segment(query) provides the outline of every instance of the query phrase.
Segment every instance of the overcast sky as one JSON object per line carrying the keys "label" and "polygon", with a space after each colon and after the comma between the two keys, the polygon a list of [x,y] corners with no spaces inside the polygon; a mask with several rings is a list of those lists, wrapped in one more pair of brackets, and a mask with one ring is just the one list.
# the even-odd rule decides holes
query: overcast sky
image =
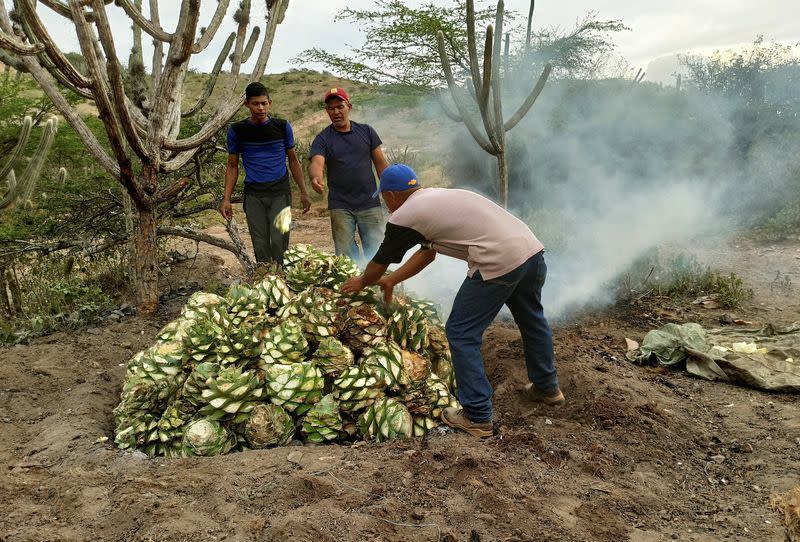
{"label": "overcast sky", "polygon": [[[634,67],[645,66],[657,57],[691,51],[709,52],[751,42],[761,33],[767,38],[790,43],[800,42],[800,25],[797,21],[798,0],[762,0],[758,2],[739,0],[674,0],[670,2],[638,2],[631,0],[573,0],[569,2],[537,0],[534,27],[559,26],[567,31],[592,10],[600,19],[620,19],[632,30],[616,36],[617,52]],[[338,20],[336,14],[346,6],[356,9],[367,9],[375,4],[369,0],[291,0],[284,23],[279,27],[267,72],[282,72],[296,66],[289,61],[303,50],[312,47],[320,47],[332,52],[345,52],[348,45],[358,46],[362,38],[350,22]],[[39,11],[46,15],[45,22],[65,50],[78,50],[73,31],[59,16],[50,15],[48,9],[40,5]],[[119,49],[130,48],[130,33],[127,29],[127,19],[118,8],[110,7]],[[225,32],[219,32],[216,42],[194,65],[201,71],[209,70],[220,47],[232,25],[230,21]],[[175,0],[161,1],[164,27],[171,29],[167,21],[174,21],[179,3]],[[529,0],[506,0],[506,8],[518,12],[523,18],[527,15]],[[203,0],[201,26],[208,19],[216,4],[214,0]],[[432,1],[406,0],[409,5],[420,5]],[[257,0],[252,3],[263,14],[263,3]],[[488,6],[494,2],[477,0],[477,6]],[[453,0],[433,0],[449,6]],[[10,7],[10,0],[2,0]]]}

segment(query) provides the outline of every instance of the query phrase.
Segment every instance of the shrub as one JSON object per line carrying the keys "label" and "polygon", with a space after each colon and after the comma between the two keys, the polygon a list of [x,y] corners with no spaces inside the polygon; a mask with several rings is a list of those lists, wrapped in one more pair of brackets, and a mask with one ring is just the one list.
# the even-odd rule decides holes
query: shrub
{"label": "shrub", "polygon": [[616,285],[619,301],[633,302],[658,298],[687,299],[702,296],[713,296],[722,307],[728,309],[738,308],[753,297],[753,289],[745,287],[742,279],[734,273],[726,274],[713,270],[709,266],[701,264],[694,255],[678,254],[672,256],[664,261],[659,257],[657,249],[647,253],[633,263],[628,271],[620,276]]}

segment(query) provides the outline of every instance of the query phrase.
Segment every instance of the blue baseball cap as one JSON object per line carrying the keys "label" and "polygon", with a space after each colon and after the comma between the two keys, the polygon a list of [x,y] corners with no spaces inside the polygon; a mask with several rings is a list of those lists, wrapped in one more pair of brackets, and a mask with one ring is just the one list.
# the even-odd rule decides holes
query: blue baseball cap
{"label": "blue baseball cap", "polygon": [[392,164],[383,171],[380,177],[380,184],[378,190],[373,194],[373,198],[383,191],[401,191],[413,188],[420,187],[416,174],[408,165],[402,164]]}

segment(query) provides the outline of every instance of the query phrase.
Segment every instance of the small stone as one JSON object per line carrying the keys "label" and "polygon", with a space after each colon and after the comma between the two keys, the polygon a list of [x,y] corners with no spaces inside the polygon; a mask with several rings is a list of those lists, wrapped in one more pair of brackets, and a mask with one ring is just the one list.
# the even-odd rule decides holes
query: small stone
{"label": "small stone", "polygon": [[102,333],[102,329],[101,331],[100,329],[95,327],[91,327],[86,330],[87,333],[95,335],[98,335]]}
{"label": "small stone", "polygon": [[299,464],[303,456],[303,452],[302,452],[298,450],[294,450],[290,452],[289,452],[287,456],[287,461],[291,463],[298,464]]}
{"label": "small stone", "polygon": [[484,521],[488,523],[492,523],[495,522],[496,518],[494,515],[486,513],[476,513],[475,517]]}
{"label": "small stone", "polygon": [[625,337],[626,349],[629,352],[634,351],[639,349],[639,343],[631,339]]}
{"label": "small stone", "polygon": [[711,460],[717,463],[723,463],[726,459],[727,458],[723,455],[719,454],[718,455],[714,455],[710,457]]}
{"label": "small stone", "polygon": [[553,423],[550,419],[546,419],[544,423],[547,425],[553,425]]}
{"label": "small stone", "polygon": [[421,520],[425,518],[424,510],[420,508],[415,508],[411,513],[411,518],[415,520]]}

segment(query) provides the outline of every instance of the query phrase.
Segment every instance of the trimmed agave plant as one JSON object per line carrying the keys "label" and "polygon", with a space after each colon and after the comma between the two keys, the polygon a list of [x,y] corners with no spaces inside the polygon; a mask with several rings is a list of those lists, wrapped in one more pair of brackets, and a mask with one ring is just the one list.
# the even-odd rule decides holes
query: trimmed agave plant
{"label": "trimmed agave plant", "polygon": [[277,364],[270,366],[267,370],[267,389],[270,400],[274,403],[295,414],[302,414],[310,409],[323,396],[324,379],[321,371],[312,362],[302,362],[289,365]]}
{"label": "trimmed agave plant", "polygon": [[181,317],[192,321],[201,316],[207,315],[212,307],[224,304],[224,297],[212,293],[199,291],[191,295],[182,310]]}
{"label": "trimmed agave plant", "polygon": [[307,288],[321,283],[323,278],[330,270],[330,263],[323,257],[311,257],[295,263],[286,269],[286,284],[293,290],[299,292]]}
{"label": "trimmed agave plant", "polygon": [[352,348],[356,350],[361,351],[375,344],[386,336],[386,320],[371,306],[366,304],[355,307],[349,309],[346,313],[341,333],[342,340]]}
{"label": "trimmed agave plant", "polygon": [[246,420],[249,413],[265,395],[264,384],[254,371],[244,371],[240,368],[234,367],[222,367],[217,374],[206,381],[206,387],[201,392],[201,399],[204,404],[199,410],[199,414],[214,420],[225,419],[234,424],[240,423]]}
{"label": "trimmed agave plant", "polygon": [[307,412],[302,424],[303,433],[309,441],[321,443],[334,440],[338,438],[343,426],[342,418],[339,411],[339,406],[333,394],[327,394]]}
{"label": "trimmed agave plant", "polygon": [[235,446],[237,439],[231,430],[218,421],[205,418],[199,418],[188,422],[183,435],[181,451],[184,456],[213,456],[227,453]]}
{"label": "trimmed agave plant", "polygon": [[407,385],[424,381],[431,375],[431,365],[429,360],[420,354],[406,350],[402,350],[402,359],[404,380],[403,383]]}
{"label": "trimmed agave plant", "polygon": [[291,417],[281,406],[269,403],[257,404],[244,424],[244,436],[248,444],[256,449],[265,448],[272,446],[282,446],[288,444],[294,435],[295,431],[294,423]]}
{"label": "trimmed agave plant", "polygon": [[187,402],[177,400],[168,405],[158,422],[156,428],[157,430],[158,440],[145,447],[144,452],[151,456],[162,455],[170,457],[177,457],[181,455],[182,442],[185,429],[186,426],[195,413],[195,408]]}
{"label": "trimmed agave plant", "polygon": [[262,302],[269,310],[276,310],[288,303],[294,297],[295,293],[291,290],[283,279],[276,275],[269,275],[255,285],[261,296]]}
{"label": "trimmed agave plant", "polygon": [[309,347],[308,342],[298,321],[294,318],[289,318],[266,333],[262,341],[259,367],[265,370],[275,364],[285,364],[298,362],[304,359]]}
{"label": "trimmed agave plant", "polygon": [[187,333],[187,331],[193,322],[193,320],[186,318],[179,318],[165,325],[157,334],[157,341],[161,343],[177,343],[180,345]]}
{"label": "trimmed agave plant", "polygon": [[324,286],[336,287],[349,278],[360,275],[360,271],[355,261],[346,255],[337,255],[330,258],[330,271],[323,281]]}
{"label": "trimmed agave plant", "polygon": [[217,361],[217,347],[230,330],[230,318],[222,305],[215,305],[210,307],[208,313],[198,316],[187,332],[183,342],[184,355],[188,357],[191,363],[197,364],[208,361]]}
{"label": "trimmed agave plant", "polygon": [[403,373],[403,353],[401,347],[391,340],[381,339],[369,347],[364,350],[360,363],[364,369],[379,378],[383,380],[385,387],[392,389],[399,389],[401,383],[406,380]]}
{"label": "trimmed agave plant", "polygon": [[385,385],[383,380],[359,366],[354,366],[344,371],[339,377],[335,379],[332,385],[335,397],[339,400],[341,410],[348,412],[354,412],[367,407],[384,394]]}
{"label": "trimmed agave plant", "polygon": [[311,258],[318,258],[322,256],[322,252],[310,245],[304,244],[296,244],[291,246],[284,252],[283,259],[283,265],[287,269],[304,260]]}
{"label": "trimmed agave plant", "polygon": [[240,326],[244,320],[248,318],[253,314],[266,311],[267,307],[263,300],[261,292],[256,288],[252,288],[245,285],[235,285],[230,288],[225,298],[226,307],[231,326],[236,327]]}
{"label": "trimmed agave plant", "polygon": [[359,418],[359,429],[364,438],[375,440],[379,442],[397,438],[410,438],[413,433],[413,419],[407,408],[397,400],[389,397],[385,397],[377,400],[364,411]]}
{"label": "trimmed agave plant", "polygon": [[311,360],[326,375],[335,378],[354,364],[355,357],[352,351],[340,341],[334,337],[327,337],[320,340],[319,344]]}
{"label": "trimmed agave plant", "polygon": [[316,342],[336,335],[339,331],[342,319],[342,310],[338,302],[337,294],[331,289],[319,287],[312,287],[298,295],[311,297],[303,303],[310,306],[305,312],[302,324],[304,332]]}
{"label": "trimmed agave plant", "polygon": [[417,437],[421,437],[425,435],[430,431],[440,425],[439,420],[430,416],[422,415],[413,415],[413,436]]}
{"label": "trimmed agave plant", "polygon": [[428,318],[424,311],[411,305],[398,305],[387,320],[387,334],[403,348],[416,351],[423,351],[428,345]]}

